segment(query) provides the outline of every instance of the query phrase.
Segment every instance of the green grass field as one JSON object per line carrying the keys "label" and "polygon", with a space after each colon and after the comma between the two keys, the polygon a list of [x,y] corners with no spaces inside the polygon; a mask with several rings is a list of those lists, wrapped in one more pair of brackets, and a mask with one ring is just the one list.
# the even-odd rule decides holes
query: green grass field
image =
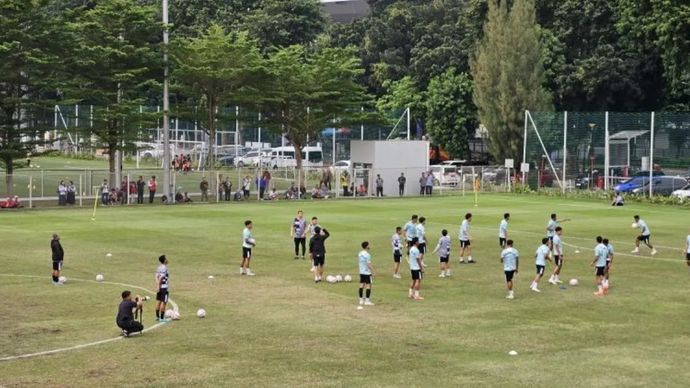
{"label": "green grass field", "polygon": [[[0,307],[0,358],[73,346],[118,337],[119,331],[113,322],[123,285],[91,282],[99,272],[109,281],[153,289],[158,254],[166,253],[170,260],[171,298],[179,305],[182,319],[135,337],[75,350],[31,358],[0,361],[0,386],[390,386],[540,386],[549,387],[586,386],[687,386],[690,376],[686,359],[690,341],[688,298],[690,276],[682,255],[688,229],[685,210],[645,205],[612,208],[603,203],[499,194],[482,196],[477,208],[469,197],[318,202],[314,201],[100,209],[93,223],[90,209],[67,209],[0,213],[0,293],[5,297]],[[356,257],[361,240],[371,241],[373,261],[378,270],[372,296],[376,306],[357,311],[357,283],[314,284],[307,262],[293,260],[290,221],[299,207],[310,217],[316,214],[333,235],[327,244],[326,274],[357,274]],[[427,231],[433,247],[443,227],[453,236],[453,278],[441,279],[433,255],[421,288],[425,301],[414,302],[406,298],[410,274],[404,265],[403,280],[392,279],[389,240],[395,226],[404,224],[413,212],[427,217]],[[540,295],[527,290],[534,272],[534,254],[551,211],[573,220],[563,224],[567,258],[562,278],[579,278],[580,286],[562,290],[542,280]],[[521,254],[521,270],[516,279],[516,300],[506,301],[503,274],[498,257],[497,226],[504,211],[511,212],[510,234]],[[597,233],[610,237],[618,253],[612,273],[610,294],[603,298],[593,297],[592,250]],[[238,276],[243,220],[254,219],[257,244],[252,266],[258,276],[250,278]],[[465,211],[473,212],[472,234],[476,265],[457,265],[457,228]],[[649,223],[659,254],[652,258],[644,247],[639,257],[628,254],[633,246],[632,216],[638,213]],[[69,279],[65,287],[50,284],[50,235],[59,231],[66,254],[64,274]],[[153,300],[145,312],[145,326],[153,324]],[[198,320],[193,313],[202,306],[209,315]]]}

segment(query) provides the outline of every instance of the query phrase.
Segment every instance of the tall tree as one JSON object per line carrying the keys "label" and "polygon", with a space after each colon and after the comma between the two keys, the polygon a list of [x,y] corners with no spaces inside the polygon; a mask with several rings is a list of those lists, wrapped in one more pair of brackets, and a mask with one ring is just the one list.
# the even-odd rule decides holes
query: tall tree
{"label": "tall tree", "polygon": [[[182,1],[170,1],[170,12],[171,34],[174,37],[193,37],[198,36],[206,32],[209,26],[213,24],[218,24],[228,31],[238,31],[241,27],[249,11],[256,9],[260,4],[255,0],[186,0]],[[146,0],[151,1],[160,2],[160,0]]]}
{"label": "tall tree", "polygon": [[382,85],[387,92],[376,101],[376,105],[381,114],[389,119],[392,124],[399,121],[400,116],[404,110],[410,108],[410,118],[412,122],[423,122],[425,118],[426,107],[424,103],[424,93],[417,88],[411,76],[406,76],[401,79],[396,81],[388,80]]}
{"label": "tall tree", "polygon": [[360,107],[364,105],[367,99],[364,88],[355,81],[362,72],[359,59],[354,55],[354,49],[325,48],[315,52],[309,52],[300,44],[277,50],[269,59],[267,67],[271,75],[271,80],[263,99],[264,110],[271,129],[285,136],[295,150],[297,169],[302,172],[302,148],[307,145],[307,139],[316,139],[324,127],[332,126],[334,120],[342,123],[359,116]]}
{"label": "tall tree", "polygon": [[[66,43],[60,27],[62,19],[60,14],[50,15],[50,0],[7,0],[0,2],[0,165],[5,168],[7,193],[11,195],[13,184],[14,161],[25,156],[38,144],[43,144],[45,131],[49,128],[44,116],[49,115],[55,99],[61,73],[61,56]],[[55,42],[52,46],[45,42]]]}
{"label": "tall tree", "polygon": [[426,93],[426,104],[427,130],[434,144],[443,146],[455,158],[469,158],[468,139],[472,129],[476,126],[475,109],[472,99],[472,82],[466,73],[457,74],[455,69],[451,68],[441,75],[432,78]]}
{"label": "tall tree", "polygon": [[162,76],[162,56],[156,49],[162,27],[156,20],[157,11],[156,7],[140,5],[136,0],[111,0],[98,2],[94,6],[83,11],[76,20],[67,25],[78,48],[74,56],[74,82],[77,86],[68,91],[68,95],[81,99],[83,103],[94,105],[93,126],[89,131],[97,140],[95,146],[104,148],[107,153],[111,185],[119,184],[121,165],[117,163],[117,152],[135,147],[135,142],[146,137],[139,128],[152,117],[139,113],[140,106],[146,103],[146,93],[157,87]]}
{"label": "tall tree", "polygon": [[198,37],[182,39],[176,43],[172,57],[174,63],[173,76],[177,88],[189,99],[188,103],[201,109],[205,113],[197,118],[201,127],[209,136],[209,145],[207,166],[211,167],[214,163],[213,152],[217,128],[220,119],[219,112],[224,107],[230,104],[252,103],[257,96],[259,79],[264,72],[264,60],[261,55],[256,41],[249,38],[247,33],[243,32],[226,34],[220,25],[212,24],[204,34]]}
{"label": "tall tree", "polygon": [[530,0],[516,0],[510,12],[505,1],[490,0],[488,16],[484,29],[484,36],[472,63],[472,74],[475,82],[474,101],[478,108],[478,115],[481,122],[489,131],[489,149],[494,159],[499,161],[505,158],[517,158],[521,153],[523,138],[523,119],[525,110],[544,110],[550,107],[550,97],[544,86],[545,81],[541,46],[535,16],[534,2]]}
{"label": "tall tree", "polygon": [[316,37],[325,30],[326,21],[322,11],[320,2],[316,0],[259,0],[255,10],[248,14],[243,24],[244,28],[248,31],[252,37],[257,39],[264,50],[273,47],[285,47],[297,44],[308,45],[315,41]]}

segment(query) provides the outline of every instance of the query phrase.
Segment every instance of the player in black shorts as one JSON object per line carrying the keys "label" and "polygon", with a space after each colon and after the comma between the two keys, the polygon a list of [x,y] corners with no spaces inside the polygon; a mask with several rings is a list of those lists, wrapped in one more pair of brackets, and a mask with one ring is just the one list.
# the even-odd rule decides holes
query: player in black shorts
{"label": "player in black shorts", "polygon": [[322,229],[318,226],[314,228],[315,235],[310,239],[309,246],[309,251],[315,267],[314,276],[315,283],[321,282],[324,269],[323,268],[325,264],[325,241],[330,235],[326,229]]}
{"label": "player in black shorts", "polygon": [[63,283],[59,281],[60,273],[63,264],[64,256],[64,251],[60,243],[60,237],[56,232],[52,237],[51,243],[52,259],[52,280],[54,285],[62,285]]}
{"label": "player in black shorts", "polygon": [[168,260],[165,255],[161,255],[158,260],[159,260],[160,264],[157,269],[156,274],[157,291],[156,296],[156,321],[165,322],[170,321],[165,316],[166,307],[169,299],[168,286],[169,286]]}

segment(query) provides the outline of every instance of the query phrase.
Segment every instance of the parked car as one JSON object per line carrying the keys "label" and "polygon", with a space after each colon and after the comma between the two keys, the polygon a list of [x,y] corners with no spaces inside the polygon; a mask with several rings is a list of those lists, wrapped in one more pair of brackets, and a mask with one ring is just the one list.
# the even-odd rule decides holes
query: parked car
{"label": "parked car", "polygon": [[465,160],[446,160],[448,161],[444,161],[439,164],[441,166],[451,166],[460,167],[466,164],[468,162]]}
{"label": "parked car", "polygon": [[459,184],[461,179],[458,173],[457,167],[450,165],[442,165],[436,165],[430,166],[430,170],[434,178],[434,185],[441,186],[451,186],[455,187]]}
{"label": "parked car", "polygon": [[228,167],[235,166],[234,161],[235,157],[234,155],[231,155],[227,156],[219,156],[216,160],[216,164],[222,166]]}
{"label": "parked car", "polygon": [[[686,179],[682,177],[662,176],[655,176],[652,180],[652,190],[654,194],[668,196],[677,190],[687,186],[688,183]],[[635,188],[631,192],[634,194],[645,194],[649,192],[648,177],[646,182],[643,186]]]}
{"label": "parked car", "polygon": [[671,195],[676,197],[682,200],[686,198],[690,198],[690,184],[687,184],[687,185],[677,190],[673,191]]}
{"label": "parked car", "polygon": [[643,187],[647,185],[649,180],[649,176],[636,176],[624,181],[619,184],[614,186],[614,190],[622,193],[626,193],[633,192],[633,190]]}
{"label": "parked car", "polygon": [[256,150],[252,150],[241,156],[236,159],[235,164],[238,167],[253,166],[253,167],[261,165],[261,160],[267,158],[267,152],[263,151]]}

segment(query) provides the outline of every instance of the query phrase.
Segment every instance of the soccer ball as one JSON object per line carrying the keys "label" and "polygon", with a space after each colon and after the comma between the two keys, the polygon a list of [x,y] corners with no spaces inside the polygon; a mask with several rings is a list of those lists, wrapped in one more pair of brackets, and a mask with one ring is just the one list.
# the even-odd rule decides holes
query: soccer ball
{"label": "soccer ball", "polygon": [[248,242],[254,245],[256,244],[256,242],[254,238],[250,238],[249,240],[248,238]]}
{"label": "soccer ball", "polygon": [[172,319],[174,311],[171,309],[167,309],[165,312],[165,318],[168,319]]}
{"label": "soccer ball", "polygon": [[573,287],[578,285],[579,283],[579,281],[577,279],[573,278],[569,281],[570,286],[574,286]]}
{"label": "soccer ball", "polygon": [[97,274],[96,277],[96,281],[101,282],[104,280],[104,276],[101,274]]}
{"label": "soccer ball", "polygon": [[631,226],[633,229],[638,228],[638,223],[634,222],[633,222]]}
{"label": "soccer ball", "polygon": [[326,277],[326,281],[332,284],[337,282],[335,281],[337,281],[335,276],[329,275]]}
{"label": "soccer ball", "polygon": [[199,308],[201,309],[198,309],[196,314],[198,318],[204,318],[206,316],[206,312],[203,308]]}
{"label": "soccer ball", "polygon": [[179,311],[175,310],[173,310],[171,316],[172,319],[174,320],[178,320],[180,319],[180,315]]}
{"label": "soccer ball", "polygon": [[342,282],[343,280],[343,279],[342,275],[339,274],[335,276],[336,280],[336,282]]}
{"label": "soccer ball", "polygon": [[67,279],[65,276],[60,276],[58,279],[59,283],[65,283]]}
{"label": "soccer ball", "polygon": [[352,277],[349,275],[345,275],[343,279],[346,282],[350,282],[352,281]]}

